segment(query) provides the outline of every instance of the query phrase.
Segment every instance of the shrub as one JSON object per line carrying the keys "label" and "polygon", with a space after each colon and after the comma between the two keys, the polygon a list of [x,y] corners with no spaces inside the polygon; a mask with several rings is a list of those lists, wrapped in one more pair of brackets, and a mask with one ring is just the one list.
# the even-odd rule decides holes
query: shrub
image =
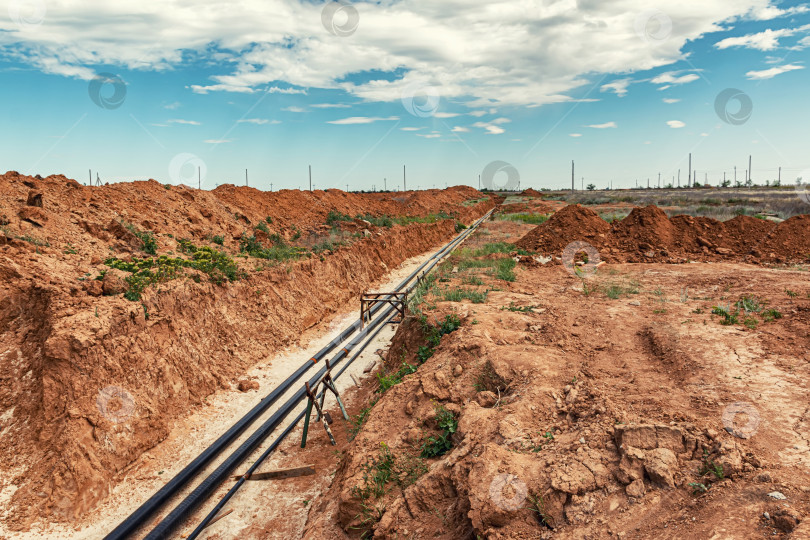
{"label": "shrub", "polygon": [[436,415],[436,423],[440,431],[439,435],[435,436],[430,436],[422,446],[421,453],[421,458],[427,458],[438,457],[444,455],[453,447],[452,436],[457,430],[458,426],[458,421],[453,413],[442,406],[435,407]]}

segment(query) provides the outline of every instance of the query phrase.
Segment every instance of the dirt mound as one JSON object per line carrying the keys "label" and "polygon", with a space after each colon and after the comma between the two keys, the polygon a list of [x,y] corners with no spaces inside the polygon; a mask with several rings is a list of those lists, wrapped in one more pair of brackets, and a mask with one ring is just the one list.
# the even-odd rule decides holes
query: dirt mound
{"label": "dirt mound", "polygon": [[653,204],[643,208],[635,207],[628,216],[612,226],[611,239],[615,247],[626,252],[641,252],[651,258],[650,253],[658,255],[661,251],[665,251],[673,246],[679,238],[678,231],[664,212]]}
{"label": "dirt mound", "polygon": [[778,224],[760,245],[755,247],[765,259],[775,259],[787,261],[810,259],[810,215],[798,215]]}
{"label": "dirt mound", "polygon": [[580,205],[569,205],[555,213],[550,219],[527,234],[515,244],[519,247],[530,251],[553,252],[561,252],[569,243],[579,240],[583,240],[598,247],[604,244],[605,237],[610,231],[610,226],[593,211]]}
{"label": "dirt mound", "polygon": [[[321,321],[405,259],[431,249],[455,234],[455,218],[393,227],[364,225],[366,234],[348,234],[332,242],[331,236],[319,236],[324,246],[315,254],[293,244],[311,234],[332,234],[326,219],[330,211],[348,215],[426,216],[443,212],[467,223],[493,206],[490,200],[466,208],[462,203],[481,194],[463,186],[431,195],[412,194],[404,204],[387,197],[330,191],[269,193],[226,185],[209,192],[150,181],[88,187],[59,175],[39,180],[12,172],[0,177],[0,371],[4,373],[0,393],[0,467],[4,500],[11,497],[0,516],[12,528],[23,529],[39,515],[48,521],[72,520],[106,496],[118,476],[134,459],[166,437],[171,425],[218,388],[237,388],[239,376],[258,360],[297,340],[302,331]],[[158,281],[127,300],[121,293],[132,288],[137,274],[112,269],[102,262],[113,256],[125,267],[154,256],[180,259],[190,243],[205,248],[194,255],[219,254],[230,263],[231,280],[196,268]],[[282,263],[239,253],[244,234],[265,240],[265,247],[283,237],[303,256]]]}
{"label": "dirt mound", "polygon": [[612,262],[685,262],[689,260],[743,260],[749,262],[777,263],[810,261],[810,215],[799,215],[779,224],[747,216],[738,216],[724,223],[710,218],[679,215],[670,219],[661,209],[653,205],[642,208],[636,207],[622,220],[608,225],[591,210],[574,205],[561,210],[545,223],[532,230],[516,243],[518,247],[559,257],[566,244],[575,239],[585,240],[601,251],[603,259]]}
{"label": "dirt mound", "polygon": [[523,196],[536,197],[543,197],[542,193],[532,188],[528,188],[521,192],[522,197]]}

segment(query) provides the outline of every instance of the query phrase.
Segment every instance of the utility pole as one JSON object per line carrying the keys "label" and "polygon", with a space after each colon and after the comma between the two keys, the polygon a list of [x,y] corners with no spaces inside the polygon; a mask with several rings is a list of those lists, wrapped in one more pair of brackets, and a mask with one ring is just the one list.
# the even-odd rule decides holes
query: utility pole
{"label": "utility pole", "polygon": [[737,168],[735,164],[734,169],[734,180],[735,186],[736,188],[737,180]]}
{"label": "utility pole", "polygon": [[479,186],[478,188],[480,191],[481,187],[481,176],[479,173],[478,178],[478,186]]}
{"label": "utility pole", "polygon": [[687,187],[691,187],[692,178],[691,174],[692,170],[692,155],[690,151],[689,156],[689,175],[687,183]]}
{"label": "utility pole", "polygon": [[571,175],[572,180],[572,184],[571,191],[574,192],[575,190],[574,181],[575,183],[575,173],[574,160],[572,160],[572,177]]}
{"label": "utility pole", "polygon": [[349,192],[349,185],[347,182],[346,187],[346,192]]}
{"label": "utility pole", "polygon": [[384,191],[387,191],[387,178],[384,178]]}
{"label": "utility pole", "polygon": [[248,183],[248,169],[246,169],[245,172],[246,184],[246,188],[249,184]]}
{"label": "utility pole", "polygon": [[661,189],[661,174],[659,171],[658,176],[658,188]]}
{"label": "utility pole", "polygon": [[581,180],[581,191],[584,191],[584,177],[582,177]]}
{"label": "utility pole", "polygon": [[677,182],[678,188],[680,188],[680,175],[681,171],[682,170],[678,169]]}
{"label": "utility pole", "polygon": [[270,185],[271,183],[271,191],[273,191],[273,182],[271,181]]}
{"label": "utility pole", "polygon": [[309,177],[310,191],[312,191],[312,178],[311,169],[311,165],[309,165]]}
{"label": "utility pole", "polygon": [[753,156],[749,155],[749,161],[748,176],[748,180],[751,181],[752,181],[752,157]]}
{"label": "utility pole", "polygon": [[648,177],[647,185],[647,189],[650,189],[650,180]]}
{"label": "utility pole", "polygon": [[725,186],[726,180],[726,173],[724,170],[723,175],[723,182],[724,186],[722,187],[727,187]]}
{"label": "utility pole", "polygon": [[778,179],[780,186],[781,184],[781,165],[778,170]]}
{"label": "utility pole", "polygon": [[406,165],[403,165],[403,191],[407,191],[406,182]]}

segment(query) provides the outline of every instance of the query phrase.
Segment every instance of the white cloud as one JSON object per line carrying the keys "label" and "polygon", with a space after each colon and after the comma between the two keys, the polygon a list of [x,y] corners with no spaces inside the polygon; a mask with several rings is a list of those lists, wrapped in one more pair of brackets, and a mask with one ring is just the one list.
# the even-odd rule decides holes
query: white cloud
{"label": "white cloud", "polygon": [[351,108],[351,106],[347,104],[339,103],[321,103],[317,104],[309,105],[314,108],[321,108],[325,109],[332,108]]}
{"label": "white cloud", "polygon": [[764,5],[751,10],[749,17],[754,20],[763,21],[798,14],[807,13],[810,9],[807,5],[801,5],[785,9],[781,9],[770,5]]}
{"label": "white cloud", "polygon": [[758,71],[750,71],[745,74],[749,80],[759,80],[770,79],[778,75],[791,71],[804,69],[804,66],[796,64],[787,64],[785,65],[771,68],[766,70]]}
{"label": "white cloud", "polygon": [[670,128],[677,129],[685,127],[686,124],[684,122],[677,120],[671,120],[666,122],[666,123]]}
{"label": "white cloud", "polygon": [[423,127],[404,127],[400,129],[403,131],[418,131],[424,129]]}
{"label": "white cloud", "polygon": [[613,81],[609,83],[602,85],[600,89],[601,92],[612,92],[621,97],[625,96],[628,92],[627,88],[633,81],[627,78]]}
{"label": "white cloud", "polygon": [[710,134],[703,132],[705,133],[701,133],[700,136],[703,137],[708,137],[709,135]]}
{"label": "white cloud", "polygon": [[572,133],[568,135],[571,137],[577,138],[582,137],[582,134],[578,133]]}
{"label": "white cloud", "polygon": [[726,38],[716,43],[715,47],[722,50],[733,47],[740,47],[754,49],[764,51],[769,51],[779,47],[779,38],[789,36],[794,34],[796,30],[788,29],[775,30],[767,29],[759,33]]}
{"label": "white cloud", "polygon": [[368,124],[373,123],[379,121],[394,121],[399,120],[399,117],[394,116],[385,118],[381,117],[354,117],[346,118],[338,120],[330,121],[326,122],[330,124],[343,125]]}
{"label": "white cloud", "polygon": [[175,124],[188,125],[197,126],[201,125],[201,123],[197,121],[180,119],[171,119],[167,121],[167,122],[171,124]]}
{"label": "white cloud", "polygon": [[238,120],[238,123],[249,123],[258,125],[262,125],[270,123],[271,124],[277,124],[282,123],[278,120],[272,120],[256,118],[251,118],[247,119],[242,119]]}
{"label": "white cloud", "polygon": [[[95,68],[165,72],[205,61],[220,73],[203,79],[198,69],[188,69],[188,85],[193,92],[302,93],[309,89],[343,90],[360,100],[396,103],[408,85],[423,80],[436,87],[442,99],[462,102],[478,111],[503,106],[532,106],[575,101],[569,94],[577,88],[586,88],[603,74],[643,72],[682,61],[684,45],[741,17],[770,17],[787,10],[772,11],[770,0],[707,0],[667,4],[666,10],[675,30],[667,39],[650,44],[640,39],[635,30],[637,16],[649,8],[648,0],[625,0],[621,2],[560,0],[548,1],[503,0],[497,3],[449,1],[360,2],[360,30],[347,39],[337,39],[323,28],[320,14],[323,4],[300,0],[247,0],[237,9],[222,0],[178,0],[172,3],[144,0],[137,4],[96,0],[49,0],[45,27],[17,26],[9,17],[0,17],[0,47],[3,55],[49,73],[83,79],[93,78]],[[349,75],[358,73],[383,73],[379,78],[363,77],[359,83]],[[395,72],[404,73],[399,79],[387,76]]]}
{"label": "white cloud", "polygon": [[653,78],[650,82],[653,84],[661,84],[668,85],[659,89],[662,90],[670,87],[673,85],[677,85],[684,84],[698,80],[700,76],[694,73],[689,73],[685,75],[680,75],[681,72],[665,72]]}
{"label": "white cloud", "polygon": [[505,133],[505,130],[497,125],[495,124],[500,124],[504,123],[509,122],[509,119],[501,118],[494,122],[477,122],[472,125],[474,127],[481,128],[486,130],[488,134],[501,134]]}
{"label": "white cloud", "polygon": [[164,105],[163,108],[166,109],[171,110],[175,110],[179,108],[182,104],[179,102],[175,102]]}
{"label": "white cloud", "polygon": [[468,128],[459,126],[456,126],[452,128],[452,132],[459,133],[465,132],[469,132],[470,131]]}
{"label": "white cloud", "polygon": [[478,110],[474,110],[469,113],[469,115],[476,117],[481,117],[486,115],[487,113],[486,111]]}
{"label": "white cloud", "polygon": [[233,139],[210,139],[202,141],[205,143],[212,144],[221,144],[233,142]]}
{"label": "white cloud", "polygon": [[433,132],[425,134],[416,134],[417,136],[426,138],[430,139],[435,138],[440,138],[441,134],[438,132]]}
{"label": "white cloud", "polygon": [[680,99],[670,98],[664,98],[662,101],[667,104],[672,104],[677,103],[681,101]]}
{"label": "white cloud", "polygon": [[589,125],[585,126],[590,128],[599,129],[617,128],[617,124],[613,121],[611,121],[606,123]]}
{"label": "white cloud", "polygon": [[453,118],[459,116],[459,114],[457,113],[438,112],[433,115],[436,118],[442,119]]}
{"label": "white cloud", "polygon": [[294,106],[290,106],[288,107],[282,109],[282,110],[287,112],[298,113],[303,113],[308,112],[308,109],[304,108],[305,107]]}

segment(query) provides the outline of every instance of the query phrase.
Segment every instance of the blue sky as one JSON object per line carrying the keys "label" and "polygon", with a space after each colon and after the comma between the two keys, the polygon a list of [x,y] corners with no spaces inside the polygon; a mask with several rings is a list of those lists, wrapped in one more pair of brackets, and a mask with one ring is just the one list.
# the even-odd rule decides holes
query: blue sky
{"label": "blue sky", "polygon": [[[0,9],[0,169],[42,175],[61,173],[85,183],[90,168],[106,182],[153,178],[165,183],[196,183],[196,166],[204,170],[203,189],[224,183],[244,184],[247,167],[251,186],[271,189],[308,187],[307,166],[312,165],[315,188],[365,189],[402,186],[402,164],[407,165],[409,189],[478,184],[478,177],[491,161],[510,162],[520,174],[521,187],[558,188],[570,186],[571,159],[576,161],[576,183],[620,187],[671,181],[681,168],[681,183],[686,183],[688,155],[692,151],[697,178],[715,184],[736,165],[741,180],[752,153],[754,181],[775,178],[781,165],[783,183],[810,176],[810,157],[804,128],[809,124],[807,54],[810,41],[810,7],[802,3],[761,0],[686,0],[654,4],[641,0],[563,0],[320,2],[246,0],[238,5],[217,1],[140,2],[136,5],[86,0],[79,6],[65,0],[8,0]],[[726,89],[738,89],[725,108],[716,102]]]}

